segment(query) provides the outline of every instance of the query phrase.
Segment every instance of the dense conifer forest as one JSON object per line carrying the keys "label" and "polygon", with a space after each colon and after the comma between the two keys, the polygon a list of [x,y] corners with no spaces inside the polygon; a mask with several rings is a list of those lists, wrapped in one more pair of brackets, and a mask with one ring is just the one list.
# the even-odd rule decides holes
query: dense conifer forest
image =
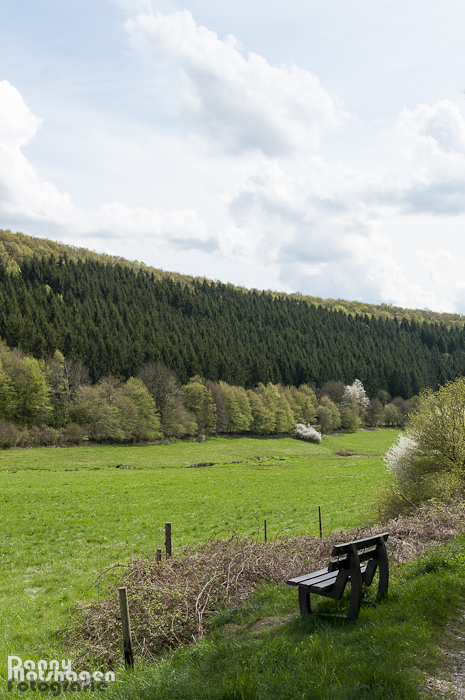
{"label": "dense conifer forest", "polygon": [[371,313],[326,307],[300,295],[289,295],[239,288],[223,283],[161,272],[139,264],[2,231],[0,238],[0,446],[32,444],[69,444],[87,439],[98,441],[144,441],[166,437],[201,436],[218,432],[291,433],[299,423],[300,436],[329,431],[340,428],[354,429],[359,425],[403,425],[422,388],[439,386],[465,373],[465,331],[461,317],[449,318],[445,324],[430,317],[389,316],[380,306]]}
{"label": "dense conifer forest", "polygon": [[16,347],[36,358],[49,357],[58,349],[66,358],[82,362],[88,369],[93,383],[108,374],[125,380],[136,375],[145,362],[161,362],[170,368],[184,384],[194,375],[247,388],[270,382],[287,386],[309,383],[318,387],[331,380],[340,380],[347,384],[359,377],[370,396],[376,396],[381,389],[408,399],[425,387],[438,385],[465,373],[465,335],[463,326],[358,314],[353,315],[308,303],[304,299],[236,288],[231,285],[195,279],[186,284],[167,275],[158,277],[153,271],[91,257],[72,259],[66,253],[58,255],[22,256],[20,266],[11,255],[4,255],[0,264],[0,338],[10,347]]}
{"label": "dense conifer forest", "polygon": [[90,260],[73,262],[61,256],[24,259],[20,272],[12,272],[0,264],[0,337],[11,347],[16,347],[37,358],[51,356],[58,349],[65,357],[85,363],[93,383],[106,374],[125,379],[136,375],[145,362],[163,362],[185,383],[193,375],[250,388],[261,382],[298,386],[306,382],[319,386],[330,380],[353,381],[354,377],[360,378],[371,397],[381,390],[408,398],[427,386],[436,386],[465,372],[465,336],[463,328],[437,324],[348,314],[315,306],[294,298],[278,298],[255,291],[246,292],[224,284],[193,280],[189,287],[167,277],[157,280],[152,272]]}

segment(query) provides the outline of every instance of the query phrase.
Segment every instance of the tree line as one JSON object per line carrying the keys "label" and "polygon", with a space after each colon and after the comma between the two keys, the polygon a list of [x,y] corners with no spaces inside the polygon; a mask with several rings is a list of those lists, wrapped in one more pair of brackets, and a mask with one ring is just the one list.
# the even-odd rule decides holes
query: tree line
{"label": "tree line", "polygon": [[0,446],[7,447],[29,445],[78,444],[88,440],[95,442],[131,442],[154,441],[166,438],[196,437],[200,439],[213,434],[294,434],[297,423],[312,426],[324,433],[339,429],[354,430],[360,425],[402,425],[414,404],[398,397],[392,401],[386,391],[369,400],[360,379],[347,386],[341,381],[329,381],[318,390],[306,383],[297,387],[267,382],[248,389],[221,381],[215,382],[196,375],[183,385],[172,370],[162,363],[146,363],[140,369],[138,376],[123,380],[108,375],[92,385],[88,370],[82,363],[67,359],[57,350],[50,358],[38,360],[0,342]]}
{"label": "tree line", "polygon": [[246,291],[225,284],[194,280],[188,286],[168,277],[159,279],[146,270],[92,260],[74,260],[53,256],[24,258],[20,269],[11,269],[0,262],[0,336],[6,343],[37,359],[52,356],[57,348],[68,360],[86,365],[93,385],[104,377],[112,376],[123,382],[137,376],[142,366],[148,363],[165,364],[185,384],[196,374],[215,383],[223,382],[246,389],[269,384],[297,387],[306,384],[319,387],[330,381],[340,380],[347,385],[357,376],[373,398],[381,391],[408,399],[426,387],[435,387],[465,373],[465,330],[441,324],[353,315],[316,306],[297,298],[274,296],[266,292]]}
{"label": "tree line", "polygon": [[[0,260],[11,273],[20,273],[25,260],[34,257],[63,257],[74,262],[91,260],[110,265],[118,265],[135,270],[144,270],[150,272],[157,279],[170,278],[178,282],[183,286],[191,286],[194,280],[201,281],[205,278],[195,278],[189,275],[157,269],[138,261],[130,261],[122,257],[99,253],[83,248],[68,245],[47,239],[33,237],[0,229]],[[366,302],[316,297],[298,292],[288,295],[283,293],[267,290],[266,294],[274,298],[292,298],[314,306],[318,306],[352,315],[368,315],[382,318],[415,321],[419,323],[440,322],[446,325],[463,327],[465,323],[465,315],[446,312],[437,312],[426,309],[409,309],[383,303],[379,305]]]}

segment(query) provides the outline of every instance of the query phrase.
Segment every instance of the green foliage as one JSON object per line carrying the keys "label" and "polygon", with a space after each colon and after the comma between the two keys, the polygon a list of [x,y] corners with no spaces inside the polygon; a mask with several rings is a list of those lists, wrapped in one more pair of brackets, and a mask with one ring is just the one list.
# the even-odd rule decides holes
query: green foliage
{"label": "green foliage", "polygon": [[228,432],[237,433],[247,432],[252,424],[253,418],[252,413],[246,392],[243,387],[231,386],[222,381],[219,384],[221,390],[228,417],[228,421],[227,428]]}
{"label": "green foliage", "polygon": [[39,425],[45,422],[51,407],[45,367],[43,361],[39,361],[32,357],[25,356],[17,350],[11,351],[0,343],[0,411],[0,415],[24,426],[30,426]]}
{"label": "green foliage", "polygon": [[13,401],[13,385],[9,373],[4,369],[2,360],[0,355],[0,419],[7,420],[11,418]]}
{"label": "green foliage", "polygon": [[[363,606],[355,625],[340,619],[316,617],[303,621],[296,610],[296,592],[284,586],[261,586],[244,606],[218,615],[214,632],[201,642],[171,654],[154,668],[146,667],[129,676],[116,692],[117,700],[133,697],[143,700],[178,698],[182,700],[224,700],[228,698],[291,700],[306,698],[317,700],[417,700],[430,696],[426,688],[427,677],[444,678],[444,656],[439,649],[444,643],[444,625],[452,618],[460,626],[460,608],[465,570],[465,544],[463,537],[428,553],[415,562],[392,572],[388,597],[381,605]],[[261,629],[256,620],[270,622]]]}
{"label": "green foliage", "polygon": [[70,417],[72,421],[81,425],[85,428],[88,438],[97,441],[123,441],[124,437],[124,433],[121,427],[120,422],[119,407],[111,401],[105,386],[100,385],[95,387],[87,386],[79,387],[76,397],[70,409]]}
{"label": "green foliage", "polygon": [[303,384],[297,388],[293,386],[289,387],[284,387],[282,390],[288,401],[294,416],[295,421],[300,423],[307,424],[316,423],[316,415],[318,403],[315,392],[310,386]]}
{"label": "green foliage", "polygon": [[361,421],[360,417],[359,408],[353,400],[350,403],[342,406],[340,411],[341,427],[350,432],[355,432],[360,425]]}
{"label": "green foliage", "polygon": [[155,402],[158,411],[160,415],[161,429],[164,436],[177,438],[194,434],[197,430],[197,424],[193,415],[184,406],[180,383],[174,372],[163,363],[155,363],[151,362],[143,365],[139,371],[138,376],[142,381]]}
{"label": "green foliage", "polygon": [[137,441],[144,440],[150,440],[162,437],[160,426],[160,421],[155,402],[141,380],[137,378],[130,378],[120,389],[122,395],[126,400],[125,418],[126,428],[125,432],[129,438]]}
{"label": "green foliage", "polygon": [[[172,275],[114,258],[13,234],[0,232],[3,249],[0,253],[0,335],[8,344],[36,358],[53,357],[57,349],[68,361],[81,362],[88,367],[93,382],[110,375],[125,380],[138,374],[144,364],[165,364],[184,385],[197,373],[212,382],[252,388],[261,383],[284,387],[305,385],[326,386],[331,399],[336,400],[338,382],[348,383],[358,376],[372,397],[383,391],[409,398],[425,387],[443,383],[465,373],[465,337],[462,324],[420,323],[415,317],[410,320],[387,313],[362,315],[335,311],[302,297],[238,289],[230,285]],[[52,423],[58,426],[65,421],[66,401],[54,396]],[[7,265],[13,259],[19,266],[19,272],[12,275]],[[296,398],[285,395],[296,418]],[[304,422],[315,420],[309,415],[300,415],[295,419]]]}
{"label": "green foliage", "polygon": [[341,413],[337,405],[327,396],[321,396],[320,403],[317,414],[320,426],[323,433],[327,433],[339,428],[341,425]]}
{"label": "green foliage", "polygon": [[408,433],[417,444],[416,453],[416,463],[418,468],[424,476],[434,474],[443,475],[448,473],[456,475],[463,486],[465,486],[465,378],[461,377],[453,382],[448,383],[436,391],[426,390],[420,395],[420,404],[410,417]]}
{"label": "green foliage", "polygon": [[465,378],[461,377],[453,382],[449,382],[435,392],[427,389],[421,394],[418,406],[409,417],[409,424],[406,434],[400,436],[397,443],[386,454],[386,462],[403,494],[412,502],[418,503],[434,497],[446,500],[456,495],[465,493]]}
{"label": "green foliage", "polygon": [[389,403],[384,407],[383,418],[384,425],[391,427],[398,426],[402,426],[404,421],[401,413],[397,406],[396,407],[393,403]]}
{"label": "green foliage", "polygon": [[257,434],[269,434],[273,432],[276,426],[276,422],[274,413],[265,400],[264,394],[252,390],[248,390],[247,395],[250,407],[252,418],[251,430]]}
{"label": "green foliage", "polygon": [[211,392],[198,375],[191,379],[189,383],[182,388],[182,394],[186,409],[191,412],[195,419],[197,425],[197,429],[200,433],[211,434],[215,432],[217,422],[216,405]]}
{"label": "green foliage", "polygon": [[371,399],[370,403],[366,411],[366,424],[371,427],[377,427],[384,424],[384,408],[382,403],[379,398],[375,397],[376,398]]}

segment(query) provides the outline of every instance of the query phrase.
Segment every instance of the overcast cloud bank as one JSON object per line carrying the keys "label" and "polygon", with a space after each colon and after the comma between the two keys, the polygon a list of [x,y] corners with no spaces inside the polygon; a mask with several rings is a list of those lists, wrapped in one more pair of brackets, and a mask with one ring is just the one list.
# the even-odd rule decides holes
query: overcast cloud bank
{"label": "overcast cloud bank", "polygon": [[[320,296],[396,303],[401,305],[465,311],[465,289],[460,277],[464,252],[461,233],[465,211],[465,120],[459,105],[447,99],[410,109],[402,107],[394,123],[381,125],[374,139],[384,157],[368,168],[352,159],[330,157],[328,147],[334,139],[350,139],[354,129],[364,128],[360,118],[349,113],[335,95],[331,95],[311,72],[294,64],[274,66],[267,58],[244,50],[233,34],[222,38],[208,27],[199,25],[190,11],[154,12],[148,2],[141,2],[124,24],[131,51],[148,65],[163,60],[180,79],[175,87],[179,123],[153,125],[150,158],[165,157],[159,164],[160,184],[142,206],[129,201],[103,201],[94,211],[76,203],[72,195],[60,189],[60,182],[51,182],[25,156],[25,149],[45,123],[28,108],[18,89],[6,80],[0,81],[0,217],[1,225],[143,260],[148,264],[178,269],[177,260],[187,263],[190,253],[203,256],[204,275],[226,280],[228,267],[233,273],[231,281],[249,286],[267,286]],[[176,142],[176,164],[168,163],[163,143],[168,136]],[[163,183],[163,170],[180,173],[174,184]]]}

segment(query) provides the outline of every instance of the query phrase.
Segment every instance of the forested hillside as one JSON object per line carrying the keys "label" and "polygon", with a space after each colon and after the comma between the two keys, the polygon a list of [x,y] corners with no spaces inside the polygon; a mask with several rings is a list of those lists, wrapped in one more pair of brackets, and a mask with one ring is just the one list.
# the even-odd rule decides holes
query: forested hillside
{"label": "forested hillside", "polygon": [[248,388],[267,383],[298,386],[309,382],[317,387],[331,380],[340,380],[346,384],[359,377],[370,396],[377,396],[380,390],[408,399],[426,386],[435,386],[465,373],[465,337],[463,327],[350,314],[313,305],[302,299],[239,289],[224,284],[192,279],[189,285],[147,270],[91,258],[73,260],[66,256],[25,256],[16,267],[5,254],[5,262],[0,263],[0,336],[9,347],[16,347],[37,358],[51,357],[57,349],[68,359],[81,362],[88,368],[92,382],[110,374],[124,380],[137,375],[144,362],[161,362],[168,366],[184,384],[194,375]]}
{"label": "forested hillside", "polygon": [[[64,244],[47,239],[41,239],[0,229],[0,261],[12,272],[19,272],[25,260],[35,256],[40,258],[53,255],[57,258],[64,257],[74,262],[91,260],[111,265],[117,264],[135,270],[145,270],[152,273],[156,279],[169,278],[178,282],[182,285],[191,285],[195,278],[191,276],[150,267],[139,261],[130,261],[126,259]],[[317,306],[354,315],[371,315],[387,319],[407,320],[420,322],[439,322],[451,326],[465,326],[465,315],[443,312],[436,312],[426,309],[409,309],[386,304],[377,305],[372,303],[339,299],[327,299],[296,293],[289,295],[276,291],[265,292],[275,298],[291,298]]]}

